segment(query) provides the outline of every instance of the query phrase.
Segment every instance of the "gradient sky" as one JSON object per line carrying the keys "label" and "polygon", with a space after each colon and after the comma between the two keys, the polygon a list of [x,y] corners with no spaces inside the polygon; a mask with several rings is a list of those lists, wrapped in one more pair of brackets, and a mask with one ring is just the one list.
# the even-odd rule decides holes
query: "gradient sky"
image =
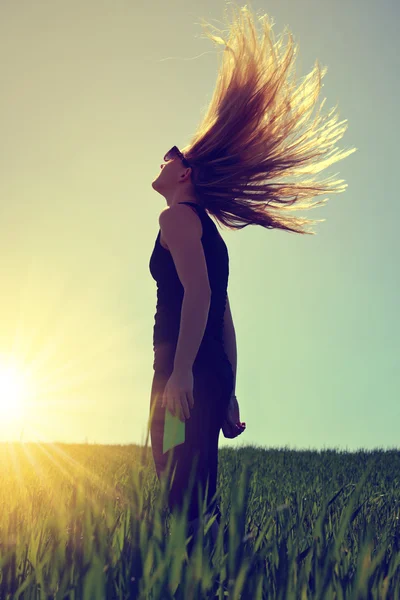
{"label": "gradient sky", "polygon": [[[0,272],[1,276],[0,371],[12,357],[31,385],[19,415],[8,411],[5,385],[0,391],[0,440],[37,439],[49,441],[143,444],[148,420],[153,358],[152,339],[157,287],[149,271],[149,262],[159,228],[158,215],[167,203],[150,185],[158,174],[164,153],[173,145],[187,145],[214,90],[220,51],[202,34],[201,17],[223,28],[223,0],[123,1],[35,2],[3,0],[0,6],[1,93],[0,98]],[[400,395],[399,355],[400,351],[398,250],[398,186],[399,8],[395,1],[259,0],[251,4],[258,15],[267,12],[273,19],[276,39],[287,25],[299,46],[297,73],[300,78],[311,71],[316,59],[328,69],[317,105],[326,97],[325,113],[338,102],[338,116],[349,121],[339,149],[358,148],[357,152],[320,174],[320,178],[337,173],[349,186],[343,194],[331,194],[325,207],[296,214],[326,222],[314,224],[315,236],[304,236],[250,226],[241,231],[220,230],[228,247],[230,259],[229,295],[238,343],[237,396],[247,431],[234,441],[220,436],[220,446],[236,447],[248,444],[265,447],[365,449],[399,447]]]}

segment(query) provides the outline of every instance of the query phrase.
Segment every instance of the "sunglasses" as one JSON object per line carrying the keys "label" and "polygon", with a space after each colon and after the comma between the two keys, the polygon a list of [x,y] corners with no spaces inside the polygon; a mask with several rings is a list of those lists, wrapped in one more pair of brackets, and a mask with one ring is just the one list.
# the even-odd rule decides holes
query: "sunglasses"
{"label": "sunglasses", "polygon": [[173,146],[167,153],[164,157],[164,161],[167,162],[168,160],[172,160],[173,158],[178,157],[183,162],[184,166],[188,167],[192,167],[191,166],[184,156],[180,151],[177,146]]}

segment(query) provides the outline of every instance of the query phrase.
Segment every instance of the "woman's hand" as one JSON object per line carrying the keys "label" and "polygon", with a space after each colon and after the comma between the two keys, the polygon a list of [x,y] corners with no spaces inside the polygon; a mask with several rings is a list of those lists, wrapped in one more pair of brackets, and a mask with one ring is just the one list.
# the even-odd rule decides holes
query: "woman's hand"
{"label": "woman's hand", "polygon": [[183,422],[190,417],[190,409],[192,409],[194,405],[193,389],[194,385],[193,374],[192,368],[184,371],[173,371],[165,387],[161,406],[167,408],[173,416],[177,416]]}
{"label": "woman's hand", "polygon": [[235,394],[232,393],[224,421],[223,420],[222,429],[223,433],[226,438],[234,438],[241,434],[245,430],[246,426],[245,422],[240,422],[239,405]]}

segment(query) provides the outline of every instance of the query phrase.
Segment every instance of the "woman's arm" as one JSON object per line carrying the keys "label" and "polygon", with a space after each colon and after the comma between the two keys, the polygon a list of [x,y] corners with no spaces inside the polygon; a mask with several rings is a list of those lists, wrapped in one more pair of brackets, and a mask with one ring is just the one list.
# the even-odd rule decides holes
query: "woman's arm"
{"label": "woman's arm", "polygon": [[206,287],[194,287],[185,290],[181,310],[181,317],[178,341],[174,361],[174,371],[186,371],[192,369],[196,357],[206,329],[211,301],[211,294]]}
{"label": "woman's arm", "polygon": [[234,378],[233,394],[235,392],[236,381],[237,363],[237,348],[235,330],[231,313],[228,295],[227,296],[226,306],[224,316],[223,337],[223,341],[224,349],[232,367]]}

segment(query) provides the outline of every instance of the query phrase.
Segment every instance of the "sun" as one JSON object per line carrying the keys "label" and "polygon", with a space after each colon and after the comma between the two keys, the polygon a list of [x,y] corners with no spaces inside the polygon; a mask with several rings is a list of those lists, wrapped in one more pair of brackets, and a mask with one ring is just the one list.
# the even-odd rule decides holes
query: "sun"
{"label": "sun", "polygon": [[11,364],[4,363],[0,365],[0,419],[3,423],[19,419],[22,415],[24,406],[24,402],[28,393],[28,386],[23,372]]}

